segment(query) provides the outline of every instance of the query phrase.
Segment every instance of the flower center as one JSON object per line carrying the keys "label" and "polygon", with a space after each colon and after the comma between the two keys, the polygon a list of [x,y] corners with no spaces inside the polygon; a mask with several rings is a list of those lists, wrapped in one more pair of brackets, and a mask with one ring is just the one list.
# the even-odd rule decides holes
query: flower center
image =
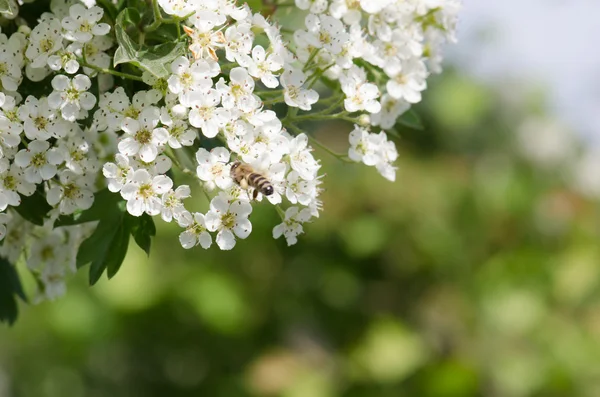
{"label": "flower center", "polygon": [[65,93],[68,101],[74,102],[78,101],[80,94],[80,92],[72,86],[66,90]]}
{"label": "flower center", "polygon": [[46,262],[51,260],[54,259],[55,255],[54,254],[54,250],[52,246],[45,246],[40,252],[40,256],[43,261]]}
{"label": "flower center", "polygon": [[143,128],[139,130],[138,130],[135,135],[135,139],[141,144],[146,144],[150,143],[152,138],[152,133],[147,129]]}
{"label": "flower center", "polygon": [[144,197],[142,198],[147,199],[153,196],[153,192],[152,185],[148,183],[144,184],[142,184],[139,188],[139,196]]}
{"label": "flower center", "polygon": [[54,45],[54,40],[50,39],[42,39],[40,42],[40,47],[41,51],[45,53],[51,51]]}
{"label": "flower center", "polygon": [[235,223],[235,215],[229,212],[228,212],[222,216],[221,220],[224,227],[228,229],[232,229],[234,227]]}
{"label": "flower center", "polygon": [[292,99],[296,99],[298,97],[300,90],[298,87],[294,86],[288,86],[287,89],[288,96]]}
{"label": "flower center", "polygon": [[44,117],[39,116],[34,119],[34,123],[37,129],[38,128],[40,130],[45,130],[48,123],[48,120]]}
{"label": "flower center", "polygon": [[31,163],[34,167],[39,168],[45,165],[46,164],[46,160],[45,153],[41,152],[40,153],[36,153],[36,154],[32,156]]}
{"label": "flower center", "polygon": [[321,30],[319,34],[319,38],[320,42],[324,44],[328,44],[331,43],[331,35],[327,32],[323,30]]}
{"label": "flower center", "polygon": [[79,30],[82,32],[89,32],[91,31],[92,27],[88,21],[84,21],[80,26]]}
{"label": "flower center", "polygon": [[16,187],[16,180],[13,176],[9,175],[6,175],[3,179],[3,184],[7,191],[8,190],[14,191]]}
{"label": "flower center", "polygon": [[135,119],[136,119],[139,117],[140,111],[137,109],[132,105],[125,110],[124,115],[125,117],[129,117]]}
{"label": "flower center", "polygon": [[73,183],[71,183],[63,186],[64,193],[63,193],[66,198],[70,199],[74,199],[77,194],[78,190],[77,186]]}

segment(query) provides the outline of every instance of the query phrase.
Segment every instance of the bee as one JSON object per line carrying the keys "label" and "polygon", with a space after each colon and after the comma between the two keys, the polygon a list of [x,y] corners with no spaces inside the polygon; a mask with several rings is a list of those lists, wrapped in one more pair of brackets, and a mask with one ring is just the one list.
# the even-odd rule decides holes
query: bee
{"label": "bee", "polygon": [[253,195],[253,199],[255,200],[259,192],[266,196],[273,194],[274,188],[270,181],[265,177],[253,169],[251,165],[236,160],[231,167],[230,174],[232,178],[238,185],[244,189],[248,189],[250,187],[254,188]]}

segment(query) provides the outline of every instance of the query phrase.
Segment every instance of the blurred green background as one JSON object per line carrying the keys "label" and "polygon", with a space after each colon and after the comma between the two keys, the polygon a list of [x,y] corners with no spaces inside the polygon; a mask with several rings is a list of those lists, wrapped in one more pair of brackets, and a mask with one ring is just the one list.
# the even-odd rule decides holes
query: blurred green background
{"label": "blurred green background", "polygon": [[[386,182],[372,167],[344,164],[319,151],[325,173],[322,217],[306,227],[297,245],[288,248],[283,240],[272,240],[271,231],[279,217],[269,205],[258,205],[252,215],[254,233],[230,252],[197,248],[186,252],[178,244],[179,227],[161,223],[149,259],[132,244],[123,268],[113,280],[88,288],[85,270],[69,282],[66,298],[23,307],[15,327],[0,329],[0,396],[212,396],[357,397],[600,396],[599,216],[596,202],[571,189],[573,162],[582,151],[566,130],[559,130],[559,145],[544,145],[544,126],[556,127],[542,111],[544,92],[534,91],[506,94],[506,88],[485,87],[451,71],[432,79],[423,103],[416,108],[426,128],[422,131],[400,129],[397,183]],[[345,151],[349,124],[316,125],[320,139],[339,152]],[[528,130],[542,138],[528,146]],[[206,208],[206,202],[197,202],[197,209]]]}

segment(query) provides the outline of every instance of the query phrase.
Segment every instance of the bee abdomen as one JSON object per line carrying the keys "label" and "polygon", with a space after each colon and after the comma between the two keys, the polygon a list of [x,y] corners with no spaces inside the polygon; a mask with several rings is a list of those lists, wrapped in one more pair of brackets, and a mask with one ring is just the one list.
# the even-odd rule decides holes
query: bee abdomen
{"label": "bee abdomen", "polygon": [[273,186],[271,184],[268,179],[257,173],[251,173],[248,178],[249,184],[251,186],[258,190],[263,194],[267,196],[272,194],[274,190]]}

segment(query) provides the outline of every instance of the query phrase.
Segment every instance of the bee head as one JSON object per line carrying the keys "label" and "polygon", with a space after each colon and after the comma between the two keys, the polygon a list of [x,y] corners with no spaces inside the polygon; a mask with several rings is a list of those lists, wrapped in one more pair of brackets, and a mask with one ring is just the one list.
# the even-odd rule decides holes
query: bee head
{"label": "bee head", "polygon": [[273,194],[274,190],[273,186],[269,185],[270,186],[265,187],[263,193],[268,196],[272,194]]}
{"label": "bee head", "polygon": [[232,163],[230,169],[232,173],[235,169],[237,169],[241,164],[241,162],[240,161],[236,161]]}

